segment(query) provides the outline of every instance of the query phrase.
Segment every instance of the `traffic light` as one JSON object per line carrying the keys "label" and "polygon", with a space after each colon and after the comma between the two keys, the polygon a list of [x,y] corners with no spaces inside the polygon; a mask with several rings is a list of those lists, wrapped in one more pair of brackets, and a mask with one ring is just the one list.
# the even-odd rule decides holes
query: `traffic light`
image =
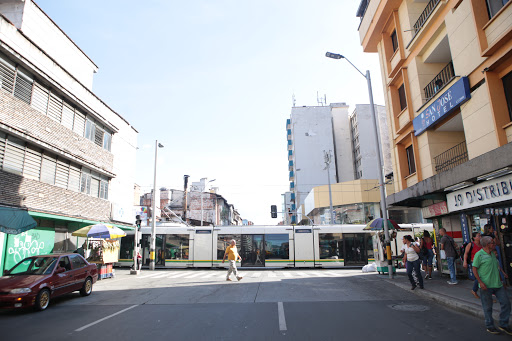
{"label": "traffic light", "polygon": [[277,218],[277,206],[275,205],[271,205],[271,218]]}

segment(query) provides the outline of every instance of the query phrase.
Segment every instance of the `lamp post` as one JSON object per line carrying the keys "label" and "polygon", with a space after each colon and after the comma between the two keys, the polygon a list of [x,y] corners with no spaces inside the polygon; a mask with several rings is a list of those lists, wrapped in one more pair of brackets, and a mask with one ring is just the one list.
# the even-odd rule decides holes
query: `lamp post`
{"label": "lamp post", "polygon": [[329,200],[330,204],[330,211],[331,225],[335,224],[335,220],[333,207],[332,200],[331,186],[330,175],[331,152],[331,150],[330,149],[327,153],[324,149],[324,161],[326,165],[327,172],[328,178]]}
{"label": "lamp post", "polygon": [[201,226],[203,226],[203,219],[204,221],[203,214],[203,193],[206,188],[207,184],[208,184],[216,180],[217,179],[213,179],[213,180],[208,181],[204,186],[202,189],[201,194]]}
{"label": "lamp post", "polygon": [[150,251],[150,259],[149,270],[155,270],[155,261],[156,239],[156,195],[157,169],[157,164],[158,148],[162,148],[165,147],[156,140],[155,143],[155,154],[154,177],[154,182],[152,202],[152,228],[151,232]]}
{"label": "lamp post", "polygon": [[368,90],[370,103],[370,107],[376,145],[379,148],[377,153],[378,171],[381,202],[380,203],[382,211],[384,228],[386,249],[389,277],[393,279],[393,271],[391,261],[391,252],[389,230],[387,220],[388,222],[385,192],[385,185],[383,177],[381,152],[378,129],[373,99],[373,95],[371,83],[370,72],[368,69],[365,76],[359,69],[346,58],[343,55],[329,52],[326,52],[325,56],[334,59],[344,59],[362,75],[367,81]]}

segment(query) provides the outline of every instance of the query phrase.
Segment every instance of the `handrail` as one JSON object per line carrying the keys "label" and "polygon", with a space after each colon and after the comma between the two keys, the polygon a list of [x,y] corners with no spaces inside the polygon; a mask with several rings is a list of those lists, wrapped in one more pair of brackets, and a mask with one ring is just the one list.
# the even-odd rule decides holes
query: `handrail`
{"label": "handrail", "polygon": [[468,155],[466,141],[464,141],[438,155],[434,157],[435,170],[438,173],[448,170],[468,161]]}
{"label": "handrail", "polygon": [[428,102],[438,92],[455,77],[453,64],[451,60],[427,85],[424,89],[425,97],[425,101]]}
{"label": "handrail", "polygon": [[430,0],[416,22],[413,26],[414,36],[416,35],[423,26],[441,0]]}

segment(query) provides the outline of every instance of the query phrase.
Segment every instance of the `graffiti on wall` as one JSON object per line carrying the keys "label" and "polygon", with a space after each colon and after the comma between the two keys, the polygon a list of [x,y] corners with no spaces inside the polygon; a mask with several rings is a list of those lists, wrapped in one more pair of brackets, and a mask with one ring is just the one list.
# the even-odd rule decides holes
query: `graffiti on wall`
{"label": "graffiti on wall", "polygon": [[34,229],[17,235],[8,235],[8,239],[6,247],[5,262],[5,269],[9,269],[25,258],[31,256],[51,253],[53,251],[55,231],[50,230],[38,229]]}

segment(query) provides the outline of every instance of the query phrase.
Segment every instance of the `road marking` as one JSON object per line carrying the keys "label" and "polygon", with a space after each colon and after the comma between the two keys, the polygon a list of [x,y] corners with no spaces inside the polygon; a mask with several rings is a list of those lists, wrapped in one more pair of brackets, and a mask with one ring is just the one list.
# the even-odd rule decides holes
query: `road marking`
{"label": "road marking", "polygon": [[184,273],[180,273],[168,276],[167,278],[176,278],[188,275],[190,275],[190,272],[182,272]]}
{"label": "road marking", "polygon": [[197,277],[203,275],[203,273],[199,272],[200,273],[196,273],[188,276],[182,277],[185,278],[192,278]]}
{"label": "road marking", "polygon": [[278,302],[278,309],[279,327],[280,331],[286,331],[287,329],[285,318],[283,303],[282,302]]}
{"label": "road marking", "polygon": [[309,275],[304,272],[296,272],[296,274],[300,276],[309,277]]}
{"label": "road marking", "polygon": [[269,272],[268,275],[268,277],[276,277],[276,274],[273,272]]}
{"label": "road marking", "polygon": [[218,275],[218,273],[216,272],[212,273],[206,275],[200,278],[207,278],[212,277]]}
{"label": "road marking", "polygon": [[135,277],[139,279],[154,277],[155,276],[159,276],[163,274],[160,272],[159,273],[155,273],[148,275],[141,276],[139,277]]}
{"label": "road marking", "polygon": [[282,274],[286,277],[292,277],[292,275],[288,272],[283,272]]}
{"label": "road marking", "polygon": [[163,278],[167,277],[171,274],[167,273],[163,273],[165,274],[161,274],[157,276],[152,277],[152,279]]}
{"label": "road marking", "polygon": [[253,273],[251,277],[254,278],[260,277],[261,275],[262,274],[258,272],[254,272],[256,273]]}
{"label": "road marking", "polygon": [[106,320],[111,318],[124,312],[134,308],[138,306],[139,305],[134,305],[127,308],[110,315],[91,323],[84,326],[75,330],[77,332],[79,332],[87,328]]}

